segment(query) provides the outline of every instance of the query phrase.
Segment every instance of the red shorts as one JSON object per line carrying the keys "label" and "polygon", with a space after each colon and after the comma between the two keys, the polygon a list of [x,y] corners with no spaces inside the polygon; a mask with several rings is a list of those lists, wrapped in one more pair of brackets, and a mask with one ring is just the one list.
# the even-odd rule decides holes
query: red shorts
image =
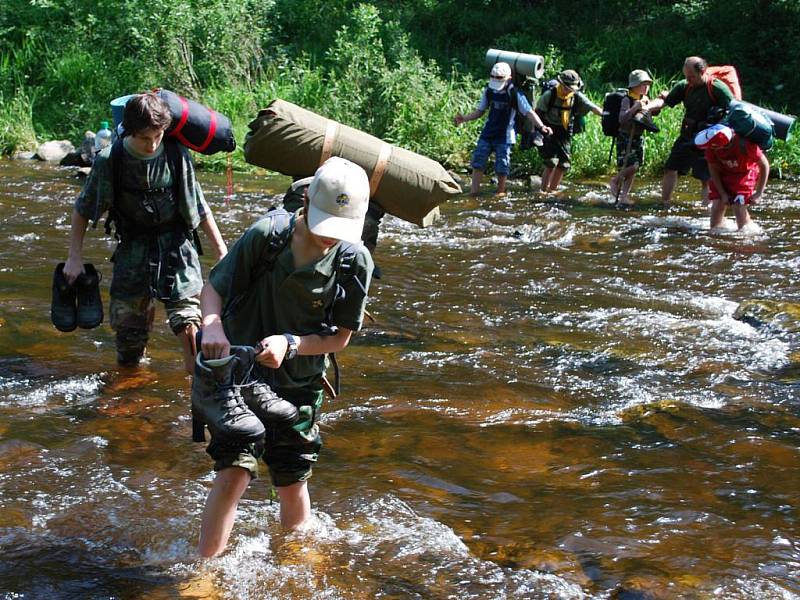
{"label": "red shorts", "polygon": [[[750,199],[755,190],[755,179],[747,174],[737,173],[721,174],[722,183],[729,196],[729,204],[750,204]],[[714,200],[721,197],[712,179],[710,180],[709,193],[709,199]]]}

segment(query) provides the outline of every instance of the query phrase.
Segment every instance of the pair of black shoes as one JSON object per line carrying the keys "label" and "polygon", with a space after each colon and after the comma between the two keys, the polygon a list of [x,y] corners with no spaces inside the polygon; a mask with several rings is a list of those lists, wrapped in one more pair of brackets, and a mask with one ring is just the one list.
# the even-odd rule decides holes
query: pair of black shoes
{"label": "pair of black shoes", "polygon": [[61,262],[56,266],[53,278],[51,310],[51,321],[57,329],[63,332],[69,332],[74,330],[78,327],[89,329],[99,326],[103,320],[103,309],[99,285],[101,276],[91,263],[84,264],[84,272],[72,284],[68,283],[63,273],[65,263]]}
{"label": "pair of black shoes", "polygon": [[249,346],[230,346],[230,356],[218,359],[206,359],[200,350],[197,354],[191,392],[194,441],[201,442],[205,440],[204,425],[208,427],[215,439],[223,443],[258,443],[265,434],[265,424],[275,426],[292,426],[299,420],[299,411],[293,404],[279,397],[266,385],[257,381],[251,375],[255,362],[256,350]]}

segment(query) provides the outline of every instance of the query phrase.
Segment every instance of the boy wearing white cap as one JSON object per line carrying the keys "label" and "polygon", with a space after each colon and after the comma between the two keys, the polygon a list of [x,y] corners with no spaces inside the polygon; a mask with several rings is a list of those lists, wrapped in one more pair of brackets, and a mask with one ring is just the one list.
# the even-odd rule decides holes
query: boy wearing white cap
{"label": "boy wearing white cap", "polygon": [[770,165],[766,156],[758,145],[734,132],[729,126],[717,124],[699,132],[694,139],[694,144],[703,152],[708,166],[710,177],[709,199],[712,203],[711,210],[710,229],[721,227],[728,206],[732,204],[737,225],[740,230],[752,221],[746,205],[755,204],[761,200],[770,171]]}
{"label": "boy wearing white cap", "polygon": [[482,117],[488,108],[489,112],[486,122],[478,140],[471,162],[472,176],[470,193],[474,196],[478,195],[481,181],[490,155],[493,151],[495,155],[495,170],[498,179],[497,194],[504,195],[507,177],[509,173],[511,148],[516,140],[514,125],[517,112],[532,121],[536,130],[549,135],[553,130],[545,126],[539,117],[532,109],[526,98],[513,84],[511,67],[506,62],[497,62],[492,68],[488,85],[484,90],[476,110],[466,115],[457,114],[453,120],[456,126]]}
{"label": "boy wearing white cap", "polygon": [[[263,444],[234,443],[213,438],[206,451],[215,459],[216,478],[207,499],[202,521],[199,551],[204,558],[223,552],[233,525],[237,504],[252,478],[258,476],[258,457],[265,459],[280,500],[280,524],[287,529],[301,529],[311,516],[307,481],[322,444],[315,418],[322,402],[325,354],[338,352],[347,347],[353,331],[360,330],[373,268],[372,258],[360,240],[370,194],[368,177],[360,166],[339,157],[331,157],[317,170],[306,192],[303,207],[291,215],[281,210],[272,211],[249,228],[213,269],[200,297],[203,316],[202,356],[206,359],[222,358],[230,354],[232,344],[259,348],[253,371],[256,381],[268,384],[279,397],[294,404],[303,418],[293,425],[264,422],[266,434]],[[233,297],[239,298],[235,310],[222,307]],[[347,275],[343,275],[345,255]]]}

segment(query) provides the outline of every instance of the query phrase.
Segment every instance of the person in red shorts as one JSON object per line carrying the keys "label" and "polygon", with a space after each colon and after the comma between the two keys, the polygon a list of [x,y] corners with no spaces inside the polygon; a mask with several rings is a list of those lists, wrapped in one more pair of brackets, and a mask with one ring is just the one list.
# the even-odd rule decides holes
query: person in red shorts
{"label": "person in red shorts", "polygon": [[694,141],[695,145],[704,152],[710,175],[710,189],[709,200],[712,202],[710,224],[711,229],[722,226],[728,205],[732,205],[739,231],[752,221],[746,205],[756,205],[762,198],[771,166],[766,156],[758,145],[737,134],[728,125],[716,124],[698,133]]}

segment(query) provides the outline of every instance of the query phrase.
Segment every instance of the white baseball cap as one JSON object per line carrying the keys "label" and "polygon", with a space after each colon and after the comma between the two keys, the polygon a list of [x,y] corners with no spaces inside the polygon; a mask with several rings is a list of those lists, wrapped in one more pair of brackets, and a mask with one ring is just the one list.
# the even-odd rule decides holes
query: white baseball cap
{"label": "white baseball cap", "polygon": [[489,85],[491,89],[498,91],[504,87],[506,83],[506,80],[510,79],[512,73],[510,65],[504,62],[498,62],[493,65],[490,74],[491,78],[489,82]]}
{"label": "white baseball cap", "polygon": [[308,200],[308,223],[310,231],[316,235],[356,243],[360,240],[370,195],[370,186],[366,172],[359,165],[340,157],[331,157],[319,167],[312,178],[308,178],[295,182],[295,186],[311,183],[307,190]]}

